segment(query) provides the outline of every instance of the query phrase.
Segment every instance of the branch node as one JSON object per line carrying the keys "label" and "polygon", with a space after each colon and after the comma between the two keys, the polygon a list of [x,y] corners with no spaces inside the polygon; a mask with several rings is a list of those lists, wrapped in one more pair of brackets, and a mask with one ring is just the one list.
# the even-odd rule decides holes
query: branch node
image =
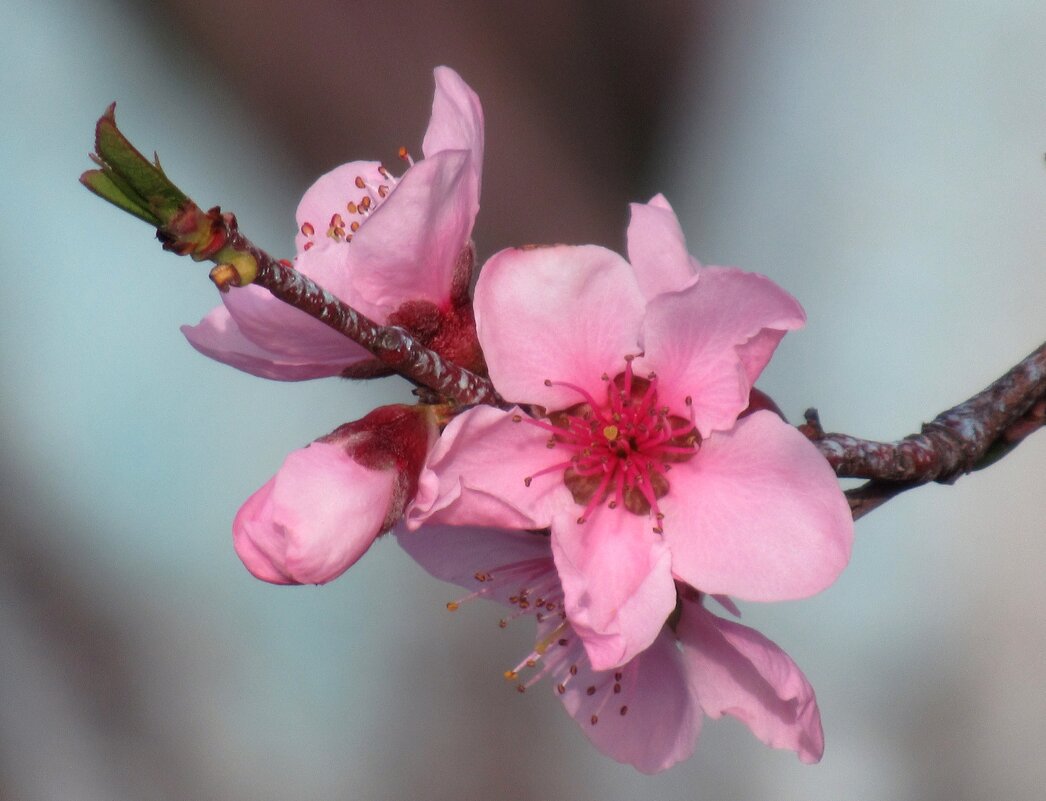
{"label": "branch node", "polygon": [[816,408],[810,407],[804,413],[805,423],[798,426],[798,428],[809,440],[818,440],[824,437],[825,433],[819,418],[819,414]]}

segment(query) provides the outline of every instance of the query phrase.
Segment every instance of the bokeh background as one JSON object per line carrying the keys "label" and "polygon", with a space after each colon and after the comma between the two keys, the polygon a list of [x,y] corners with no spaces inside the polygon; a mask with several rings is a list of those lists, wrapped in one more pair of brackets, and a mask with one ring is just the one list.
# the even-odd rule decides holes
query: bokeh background
{"label": "bokeh background", "polygon": [[498,609],[475,604],[450,617],[442,606],[458,592],[431,579],[384,539],[346,576],[324,588],[276,588],[251,579],[232,552],[229,524],[240,502],[275,471],[286,453],[382,402],[407,396],[403,382],[273,384],[209,362],[186,345],[178,330],[217,302],[205,268],[162,253],[147,228],[79,188],[96,117],[116,98],[121,124],[137,144],[158,149],[172,177],[200,202],[235,209],[248,236],[281,256],[291,253],[296,201],[315,176],[350,158],[393,158],[399,144],[419,150],[437,64],[453,65],[482,96],[488,123],[483,199],[476,235],[481,256],[509,244],[557,241],[623,247],[628,202],[667,193],[699,259],[765,272],[798,296],[809,312],[809,328],[787,338],[761,384],[793,419],[816,404],[828,429],[894,439],[985,385],[1043,341],[1046,303],[1046,6],[1038,0],[947,2],[658,2],[262,2],[8,0],[0,5],[0,246],[0,800],[347,799],[1040,799],[1046,783],[1045,434],[1035,435],[1001,463],[952,487],[929,486],[898,498],[860,522],[852,566],[828,592],[800,603],[744,607],[745,620],[788,649],[816,686],[827,736],[825,760],[814,768],[761,746],[735,721],[708,723],[692,760],[652,779],[598,755],[548,691],[518,695],[500,676],[531,646],[526,624],[498,630]]}

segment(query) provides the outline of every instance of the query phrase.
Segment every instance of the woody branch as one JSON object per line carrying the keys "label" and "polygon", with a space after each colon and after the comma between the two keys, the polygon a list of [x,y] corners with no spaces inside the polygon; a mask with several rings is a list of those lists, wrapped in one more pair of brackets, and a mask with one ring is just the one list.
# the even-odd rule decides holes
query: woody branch
{"label": "woody branch", "polygon": [[839,477],[868,478],[869,482],[847,493],[855,519],[867,513],[901,492],[929,482],[952,483],[962,475],[992,464],[1011,450],[1031,433],[1046,424],[1046,347],[1044,343],[992,384],[966,401],[937,415],[932,421],[923,425],[921,431],[894,442],[878,442],[841,434],[824,432],[816,409],[806,410],[806,423],[799,427],[817,446]]}
{"label": "woody branch", "polygon": [[[289,262],[277,260],[250,242],[238,229],[235,216],[213,208],[205,212],[169,180],[157,161],[151,163],[118,131],[112,105],[97,123],[96,154],[91,155],[100,168],[83,173],[80,181],[99,196],[155,227],[165,250],[216,263],[210,277],[222,292],[253,283],[368,349],[382,364],[438,396],[465,405],[481,403],[499,405],[501,401],[489,379],[460,367],[419,342],[401,327],[379,325],[293,268]],[[840,478],[869,478],[867,484],[847,492],[855,520],[903,491],[931,482],[950,483],[963,474],[989,465],[1013,449],[1023,438],[1046,423],[1046,343],[986,389],[924,425],[921,432],[894,442],[877,442],[837,433],[824,433],[816,409],[807,410],[801,431],[814,442]]]}

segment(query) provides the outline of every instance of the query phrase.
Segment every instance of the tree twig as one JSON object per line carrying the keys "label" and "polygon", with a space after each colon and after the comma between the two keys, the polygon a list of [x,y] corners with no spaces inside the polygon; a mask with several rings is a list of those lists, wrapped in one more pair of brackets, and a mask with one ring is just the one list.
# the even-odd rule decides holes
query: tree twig
{"label": "tree twig", "polygon": [[205,212],[169,180],[157,160],[150,162],[129,142],[116,125],[114,103],[98,121],[96,132],[96,153],[91,156],[100,169],[85,172],[80,180],[90,191],[153,226],[165,249],[201,261],[215,262],[210,278],[223,293],[253,282],[266,289],[279,299],[307,313],[370,351],[382,362],[411,381],[459,404],[496,403],[499,399],[489,379],[469,371],[422,344],[401,327],[379,325],[316,284],[286,262],[278,261],[249,241],[238,229],[235,216],[216,207]]}
{"label": "tree twig", "polygon": [[1046,347],[1044,343],[991,385],[966,401],[940,414],[922,427],[921,432],[893,442],[878,442],[841,434],[824,432],[816,409],[806,410],[806,423],[799,427],[817,446],[839,477],[868,478],[869,482],[846,493],[856,520],[902,492],[928,482],[951,483],[962,475],[994,463],[1046,422]]}
{"label": "tree twig", "polygon": [[254,283],[267,289],[277,298],[307,313],[367,348],[381,361],[410,380],[460,404],[496,403],[500,400],[490,380],[446,360],[435,351],[422,345],[403,328],[396,326],[380,326],[318,285],[303,274],[270,258],[260,263]]}

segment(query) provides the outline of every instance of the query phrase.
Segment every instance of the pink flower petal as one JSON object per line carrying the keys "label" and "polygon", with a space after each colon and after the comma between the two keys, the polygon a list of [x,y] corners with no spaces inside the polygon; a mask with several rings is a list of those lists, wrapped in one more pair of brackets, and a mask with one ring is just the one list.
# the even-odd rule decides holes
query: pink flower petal
{"label": "pink flower petal", "polygon": [[672,573],[703,592],[727,594],[748,600],[771,601],[800,598],[815,594],[831,584],[848,562],[853,542],[853,524],[848,505],[826,460],[808,440],[770,411],[758,411],[744,418],[730,432],[718,433],[703,441],[695,458],[672,465],[670,492],[660,500],[665,537],[672,551]]}
{"label": "pink flower petal", "polygon": [[663,195],[658,194],[647,204],[630,204],[631,218],[627,234],[628,258],[634,269],[644,296],[649,299],[664,292],[681,290],[692,282],[700,265],[692,258],[687,250],[685,238],[675,214]]}
{"label": "pink flower petal", "polygon": [[[751,388],[771,358],[776,348],[787,332],[783,330],[770,328],[764,328],[745,344],[737,348],[738,353],[748,379],[748,384]],[[800,323],[796,328],[802,327]]]}
{"label": "pink flower petal", "polygon": [[664,628],[651,646],[617,671],[596,672],[584,659],[576,661],[578,673],[573,677],[567,673],[556,678],[566,687],[560,698],[568,711],[599,751],[618,761],[629,764],[648,774],[664,770],[694,753],[701,727],[702,715],[691,694],[682,657],[670,630]]}
{"label": "pink flower petal", "polygon": [[233,527],[235,549],[247,568],[257,577],[273,583],[290,584],[321,584],[336,578],[360,558],[380,532],[391,503],[395,484],[395,472],[370,470],[361,466],[339,445],[318,442],[291,453],[275,476],[246,502],[236,516]]}
{"label": "pink flower petal", "polygon": [[438,152],[453,150],[468,150],[471,155],[471,165],[477,184],[476,200],[478,209],[478,187],[484,152],[484,116],[478,96],[453,69],[441,65],[434,70],[436,88],[433,101],[430,121],[422,146],[424,156],[429,159]]}
{"label": "pink flower petal", "polygon": [[[261,346],[245,336],[225,305],[216,307],[195,326],[182,325],[181,330],[191,345],[204,355],[253,375],[274,380],[295,381],[338,375],[347,367],[373,357],[360,346],[300,312],[276,300],[262,290],[247,287],[229,292],[251,293],[240,300],[253,312],[241,316],[247,320],[248,329],[257,332],[268,309],[276,309],[271,304],[276,303],[300,317],[295,319],[296,331],[304,333],[304,338],[264,336],[271,349]],[[282,309],[275,314],[283,315]]]}
{"label": "pink flower petal", "polygon": [[597,246],[571,247],[563,245],[530,249],[506,249],[494,255],[482,269],[475,293],[475,308],[479,339],[485,354],[492,381],[502,396],[511,402],[539,404],[553,411],[582,402],[576,391],[562,386],[545,386],[545,380],[573,383],[603,402],[607,391],[600,377],[604,372],[614,376],[624,368],[624,356],[637,353],[637,336],[643,312],[643,300],[630,265],[615,253]]}
{"label": "pink flower petal", "polygon": [[482,109],[478,97],[453,70],[441,66],[433,72],[436,86],[429,126],[423,142],[424,160],[414,163],[398,181],[388,198],[365,220],[350,246],[348,270],[355,290],[365,302],[359,307],[364,313],[382,321],[406,301],[427,300],[444,309],[449,303],[454,268],[460,253],[470,239],[479,204],[484,141]]}
{"label": "pink flower petal", "polygon": [[260,488],[247,499],[238,511],[233,528],[235,550],[242,562],[256,578],[275,584],[289,584],[298,583],[290,580],[280,566],[282,562],[277,549],[273,554],[272,542],[275,538],[270,524],[273,514],[273,493],[276,479],[274,475]]}
{"label": "pink flower petal", "polygon": [[296,213],[297,230],[295,238],[296,251],[299,255],[309,251],[321,251],[331,247],[344,249],[346,241],[328,236],[334,216],[340,215],[346,234],[352,221],[362,222],[365,218],[349,210],[349,203],[358,204],[368,193],[366,189],[360,189],[356,184],[357,177],[374,187],[389,183],[379,171],[380,163],[373,161],[354,161],[339,166],[323,175],[312,184],[300,201]]}
{"label": "pink flower petal", "polygon": [[415,529],[424,522],[508,528],[542,528],[549,525],[556,510],[574,504],[562,478],[562,470],[535,477],[528,487],[524,480],[556,462],[560,455],[545,446],[550,434],[533,424],[516,408],[505,412],[486,405],[463,412],[448,425],[432,451],[420,476],[415,502],[407,511],[408,525]]}
{"label": "pink flower petal", "polygon": [[676,593],[670,570],[671,557],[663,538],[653,532],[649,518],[599,506],[583,525],[575,522],[583,507],[575,504],[573,509],[556,516],[552,525],[552,550],[563,587],[567,613],[575,630],[582,639],[594,670],[604,670],[623,664],[645,649],[654,641],[676,604]]}
{"label": "pink flower petal", "polygon": [[751,383],[764,367],[779,339],[772,336],[759,336],[764,329],[780,332],[801,327],[806,317],[797,301],[765,277],[731,268],[712,267],[701,270],[697,283],[682,291],[663,294],[649,302],[643,328],[643,342],[646,353],[641,369],[653,370],[659,376],[663,400],[678,414],[688,414],[685,399],[691,397],[693,419],[703,437],[713,430],[729,428],[747,405]]}
{"label": "pink flower petal", "polygon": [[554,566],[548,537],[528,532],[481,528],[431,525],[426,525],[416,532],[396,528],[395,533],[401,547],[428,573],[441,580],[453,583],[470,590],[483,590],[483,598],[509,604],[508,595],[519,590],[518,584],[497,581],[479,582],[475,575],[490,573],[497,575],[504,567],[523,563],[534,564],[536,571],[543,571],[545,575],[554,576]]}
{"label": "pink flower petal", "polygon": [[677,628],[694,693],[705,713],[715,719],[727,713],[747,725],[756,737],[771,747],[794,750],[805,764],[819,761],[823,753],[824,743],[820,717],[813,689],[795,663],[775,644],[754,630],[733,622],[721,619],[703,609],[699,604],[686,603]]}
{"label": "pink flower petal", "polygon": [[360,307],[365,314],[382,320],[406,300],[427,300],[443,308],[449,305],[453,272],[458,256],[469,240],[476,209],[474,183],[470,176],[470,158],[466,151],[445,151],[417,163],[406,172],[388,198],[371,215],[345,250],[348,255],[348,273],[359,296],[367,302]]}

